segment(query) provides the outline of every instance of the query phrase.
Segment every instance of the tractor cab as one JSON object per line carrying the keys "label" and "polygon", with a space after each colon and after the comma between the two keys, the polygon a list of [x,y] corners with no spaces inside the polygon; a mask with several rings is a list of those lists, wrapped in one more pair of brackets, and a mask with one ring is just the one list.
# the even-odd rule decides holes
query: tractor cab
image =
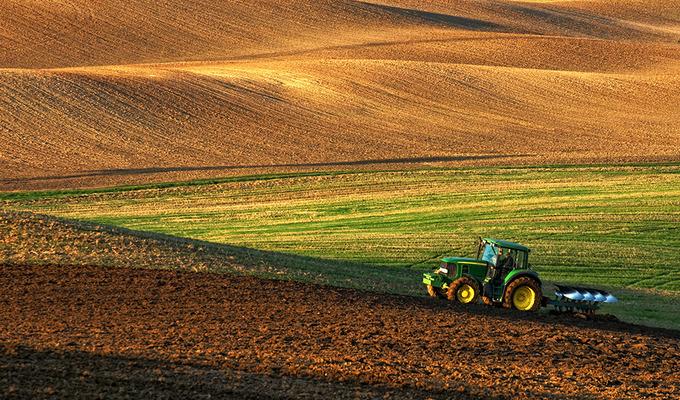
{"label": "tractor cab", "polygon": [[503,240],[489,239],[490,238],[480,239],[477,254],[477,259],[486,262],[490,268],[501,268],[505,267],[511,269],[529,269],[528,256],[530,250],[526,247],[516,243]]}
{"label": "tractor cab", "polygon": [[523,271],[530,270],[530,266],[528,262],[528,257],[530,249],[520,244],[513,242],[488,238],[480,239],[477,254],[477,259],[485,262],[488,266],[486,277],[483,281],[483,296],[490,299],[495,302],[502,301],[503,292],[509,275],[515,276]]}

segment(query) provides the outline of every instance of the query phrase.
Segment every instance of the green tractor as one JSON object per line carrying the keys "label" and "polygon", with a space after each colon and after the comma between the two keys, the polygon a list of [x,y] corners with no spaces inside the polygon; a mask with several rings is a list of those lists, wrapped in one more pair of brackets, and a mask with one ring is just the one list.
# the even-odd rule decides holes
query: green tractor
{"label": "green tractor", "polygon": [[559,311],[575,311],[591,313],[598,308],[601,303],[610,303],[618,301],[614,296],[602,290],[562,285],[556,285],[555,299],[544,298],[542,282],[537,273],[530,268],[529,257],[530,249],[520,244],[508,241],[480,237],[476,258],[446,257],[442,259],[440,267],[432,273],[425,273],[423,279],[430,296],[445,299],[463,304],[473,304],[481,300],[486,305],[495,305],[525,311],[536,311],[543,306],[551,305]]}

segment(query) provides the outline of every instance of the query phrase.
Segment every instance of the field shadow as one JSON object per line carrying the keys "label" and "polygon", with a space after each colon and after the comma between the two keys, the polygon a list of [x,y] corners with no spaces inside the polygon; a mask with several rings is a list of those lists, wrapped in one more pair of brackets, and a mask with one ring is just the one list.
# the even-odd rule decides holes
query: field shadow
{"label": "field shadow", "polygon": [[145,398],[179,398],[266,399],[303,398],[352,398],[365,399],[382,398],[390,393],[397,394],[399,398],[443,398],[470,399],[474,397],[407,387],[392,388],[355,381],[340,382],[272,373],[254,373],[206,363],[114,355],[105,355],[76,350],[38,350],[25,346],[6,348],[0,345],[0,362],[3,372],[0,382],[0,398],[109,398],[114,399]]}
{"label": "field shadow", "polygon": [[[393,387],[366,383],[359,378],[340,381],[272,372],[261,373],[232,369],[224,364],[230,361],[225,359],[219,366],[209,362],[188,361],[175,361],[159,358],[136,357],[120,355],[107,355],[78,350],[51,349],[39,350],[23,345],[9,347],[0,344],[0,364],[4,373],[0,376],[0,397],[9,399],[18,398],[44,399],[65,398],[96,398],[119,399],[142,398],[171,398],[270,399],[314,399],[318,398],[341,399],[368,399],[385,398],[408,399],[453,399],[464,400],[480,398],[464,392],[419,388],[395,382]],[[547,393],[532,393],[530,397],[547,397],[559,400],[585,399],[584,397]],[[509,397],[489,395],[485,399],[500,400]]]}
{"label": "field shadow", "polygon": [[538,24],[544,23],[549,24],[554,27],[558,27],[572,31],[576,34],[587,37],[610,38],[619,38],[623,33],[627,36],[639,36],[645,33],[629,24],[626,24],[621,20],[574,9],[564,9],[547,4],[543,5],[525,5],[514,3],[506,3],[497,5],[512,14],[519,15],[524,19],[528,18],[533,20]]}
{"label": "field shadow", "polygon": [[416,164],[452,162],[497,159],[522,157],[526,154],[511,155],[507,154],[487,154],[483,155],[447,156],[400,158],[374,159],[328,162],[302,163],[261,164],[241,165],[193,166],[134,168],[126,168],[95,170],[72,174],[21,178],[0,178],[0,183],[14,183],[89,178],[113,176],[142,175],[181,172],[223,171],[273,168],[304,168],[327,167],[355,167],[375,165]]}
{"label": "field shadow", "polygon": [[[16,215],[29,215],[33,218],[39,218],[42,224],[51,225],[53,221],[81,232],[103,233],[108,237],[118,237],[150,241],[163,250],[181,253],[190,253],[199,262],[209,267],[207,272],[252,275],[269,279],[292,280],[330,286],[393,293],[408,293],[415,296],[421,292],[420,277],[421,271],[407,268],[369,264],[346,260],[330,259],[276,251],[264,250],[207,241],[148,231],[135,230],[113,225],[68,219],[46,215],[39,215],[26,212],[17,212]],[[84,247],[96,252],[98,248],[87,242]]]}
{"label": "field shadow", "polygon": [[479,19],[464,17],[448,14],[425,11],[411,8],[407,8],[362,2],[358,2],[365,8],[372,11],[378,11],[386,13],[393,16],[414,20],[417,22],[426,23],[454,28],[460,28],[470,30],[480,30],[507,31],[507,28],[495,23]]}

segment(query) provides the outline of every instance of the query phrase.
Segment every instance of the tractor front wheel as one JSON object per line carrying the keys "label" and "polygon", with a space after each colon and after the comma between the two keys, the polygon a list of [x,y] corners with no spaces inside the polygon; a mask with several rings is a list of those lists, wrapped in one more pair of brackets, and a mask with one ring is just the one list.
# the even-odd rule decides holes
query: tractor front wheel
{"label": "tractor front wheel", "polygon": [[452,282],[447,292],[447,296],[448,300],[455,301],[462,304],[473,304],[478,302],[481,290],[478,283],[473,279],[469,277],[462,277]]}
{"label": "tractor front wheel", "polygon": [[430,297],[434,298],[445,299],[446,295],[445,291],[441,288],[432,286],[433,285],[427,285],[427,290]]}
{"label": "tractor front wheel", "polygon": [[536,311],[541,307],[542,295],[541,285],[536,280],[529,277],[520,277],[509,284],[505,291],[503,299],[503,306],[506,308],[513,308],[522,311],[528,311],[532,312]]}

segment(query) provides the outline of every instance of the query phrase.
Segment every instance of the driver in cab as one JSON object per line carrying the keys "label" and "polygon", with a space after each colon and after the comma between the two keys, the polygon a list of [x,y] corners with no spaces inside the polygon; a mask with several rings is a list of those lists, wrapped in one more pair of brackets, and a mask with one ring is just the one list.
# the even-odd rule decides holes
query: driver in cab
{"label": "driver in cab", "polygon": [[498,256],[497,268],[501,274],[503,274],[513,269],[515,265],[514,256],[514,252],[510,250],[506,250],[508,255],[504,257],[504,249],[500,248]]}

